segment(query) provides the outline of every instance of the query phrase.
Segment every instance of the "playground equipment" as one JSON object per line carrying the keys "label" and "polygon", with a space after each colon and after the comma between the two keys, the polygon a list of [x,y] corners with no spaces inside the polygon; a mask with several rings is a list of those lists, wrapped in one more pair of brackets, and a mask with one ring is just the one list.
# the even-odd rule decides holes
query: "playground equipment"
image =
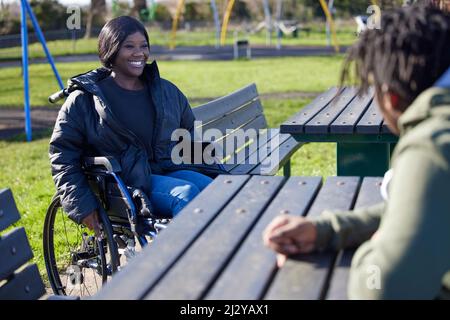
{"label": "playground equipment", "polygon": [[[170,49],[174,49],[176,45],[176,33],[180,16],[185,3],[185,0],[179,0],[178,2],[176,11],[175,16],[172,22],[172,26],[171,41],[169,47]],[[220,47],[219,46],[220,26],[219,14],[218,13],[216,2],[215,0],[210,0],[211,10],[212,8],[214,20],[216,28],[216,48]],[[234,3],[234,0],[230,1]]]}
{"label": "playground equipment", "polygon": [[22,65],[23,71],[24,93],[25,124],[25,129],[28,142],[32,140],[32,130],[30,113],[29,92],[29,85],[28,66],[29,62],[28,57],[28,33],[26,19],[27,21],[27,12],[31,20],[37,36],[42,46],[48,61],[58,82],[59,86],[62,90],[64,87],[63,83],[54,63],[53,59],[47,47],[45,39],[35,16],[27,0],[21,0],[21,28],[22,50]]}
{"label": "playground equipment", "polygon": [[[273,28],[275,27],[277,31],[277,49],[281,48],[281,32],[286,33],[292,33],[296,29],[290,29],[281,22],[283,0],[276,0],[276,11],[275,9],[276,18],[275,22],[273,21],[268,0],[262,0],[265,19],[260,25],[260,29],[264,27],[267,29],[266,43],[271,46]],[[228,0],[225,12],[223,18],[223,22],[221,28],[218,13],[218,12],[215,0],[210,0],[216,27],[216,39],[218,39],[219,31],[220,29],[220,45],[224,46],[225,42],[228,25],[232,10],[236,0]],[[339,45],[337,39],[334,23],[331,12],[333,11],[334,0],[328,0],[328,5],[325,0],[319,0],[322,8],[327,19],[327,39],[328,45],[331,45],[330,34],[332,35],[333,45],[336,52],[339,52]],[[174,18],[172,22],[172,30],[170,48],[173,49],[176,45],[176,33],[180,16],[186,0],[178,0],[177,10]],[[218,47],[219,41],[216,41],[216,47]],[[375,4],[376,0],[372,0]]]}

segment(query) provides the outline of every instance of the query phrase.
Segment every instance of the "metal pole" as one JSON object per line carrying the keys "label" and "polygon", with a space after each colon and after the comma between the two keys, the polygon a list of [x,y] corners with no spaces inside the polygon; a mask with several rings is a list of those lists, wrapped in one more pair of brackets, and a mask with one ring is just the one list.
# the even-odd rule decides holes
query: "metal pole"
{"label": "metal pole", "polygon": [[325,0],[319,0],[319,1],[326,16],[330,24],[330,28],[333,36],[334,47],[336,52],[339,52],[339,47],[336,32],[334,24],[333,19],[326,3]]}
{"label": "metal pole", "polygon": [[221,31],[221,45],[225,45],[225,42],[228,24],[231,13],[235,0],[229,0],[227,5],[226,10],[224,15],[223,20]]}
{"label": "metal pole", "polygon": [[46,55],[48,61],[52,68],[54,74],[57,79],[59,85],[62,90],[64,87],[63,83],[59,74],[56,68],[52,57],[47,47],[45,39],[35,16],[27,0],[22,0],[26,7],[28,13],[30,17],[34,28],[39,40],[40,41]]}
{"label": "metal pole", "polygon": [[30,114],[29,93],[28,65],[28,38],[26,18],[26,8],[24,4],[25,0],[21,0],[21,30],[22,52],[22,64],[24,88],[24,101],[25,123],[25,129],[27,138],[27,142],[32,140],[32,131]]}
{"label": "metal pole", "polygon": [[[331,37],[330,26],[330,22],[327,18],[326,21],[326,31],[327,45],[330,46],[331,46]],[[332,15],[333,0],[329,0],[328,5],[328,9],[331,15]]]}
{"label": "metal pole", "polygon": [[172,51],[175,48],[176,44],[176,33],[178,26],[178,22],[181,15],[182,8],[184,7],[184,0],[179,0],[177,6],[175,16],[172,22],[172,26],[171,41],[169,47]]}
{"label": "metal pole", "polygon": [[277,45],[276,47],[278,50],[281,49],[281,28],[280,28],[282,9],[282,0],[277,0],[276,7],[276,18],[277,24],[276,22],[277,29],[276,27],[277,33]]}
{"label": "metal pole", "polygon": [[211,6],[213,13],[214,20],[216,29],[216,43],[215,47],[218,48],[220,45],[220,34],[221,28],[220,24],[219,15],[216,4],[215,0],[211,0]]}
{"label": "metal pole", "polygon": [[271,45],[271,44],[272,24],[271,19],[270,9],[268,0],[263,0],[263,5],[266,23],[267,32],[266,43],[266,44]]}

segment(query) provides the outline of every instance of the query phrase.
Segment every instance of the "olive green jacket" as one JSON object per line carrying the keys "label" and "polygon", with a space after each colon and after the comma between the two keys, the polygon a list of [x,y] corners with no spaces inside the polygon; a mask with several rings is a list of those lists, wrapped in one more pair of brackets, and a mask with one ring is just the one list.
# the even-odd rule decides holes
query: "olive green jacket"
{"label": "olive green jacket", "polygon": [[353,299],[425,299],[442,298],[450,286],[450,269],[450,89],[431,88],[421,94],[399,119],[400,139],[395,149],[392,161],[393,176],[389,184],[387,202],[373,207],[349,212],[326,212],[314,221],[318,231],[317,246],[318,250],[331,249],[337,250],[360,245],[353,258],[348,289],[348,296]]}

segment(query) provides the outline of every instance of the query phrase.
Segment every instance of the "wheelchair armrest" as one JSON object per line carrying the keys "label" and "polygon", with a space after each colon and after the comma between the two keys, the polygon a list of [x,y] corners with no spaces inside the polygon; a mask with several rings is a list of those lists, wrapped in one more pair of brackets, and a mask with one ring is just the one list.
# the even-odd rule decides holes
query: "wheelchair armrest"
{"label": "wheelchair armrest", "polygon": [[84,157],[83,160],[84,166],[87,168],[97,166],[103,166],[108,171],[118,173],[116,172],[121,172],[121,167],[117,160],[114,157],[108,156],[104,157]]}

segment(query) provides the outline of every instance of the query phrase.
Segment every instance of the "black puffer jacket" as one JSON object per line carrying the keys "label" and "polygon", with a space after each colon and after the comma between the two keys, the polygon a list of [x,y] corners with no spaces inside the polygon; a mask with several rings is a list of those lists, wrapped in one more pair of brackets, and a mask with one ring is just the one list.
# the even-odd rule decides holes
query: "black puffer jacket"
{"label": "black puffer jacket", "polygon": [[156,111],[155,125],[151,151],[148,153],[135,134],[121,124],[119,120],[114,117],[108,104],[107,98],[102,93],[97,83],[111,74],[108,69],[100,68],[74,77],[70,80],[83,89],[71,93],[60,110],[51,139],[49,151],[52,173],[57,190],[61,197],[63,207],[71,219],[79,223],[91,212],[98,208],[98,203],[88,184],[87,180],[82,171],[81,158],[85,156],[113,156],[118,160],[122,168],[121,176],[126,185],[138,188],[149,194],[150,190],[151,162],[154,166],[159,163],[170,163],[171,148],[175,144],[171,140],[171,133],[178,128],[184,128],[192,132],[194,124],[194,116],[187,99],[177,87],[168,81],[160,78],[156,62],[145,67],[142,77],[148,84]]}

